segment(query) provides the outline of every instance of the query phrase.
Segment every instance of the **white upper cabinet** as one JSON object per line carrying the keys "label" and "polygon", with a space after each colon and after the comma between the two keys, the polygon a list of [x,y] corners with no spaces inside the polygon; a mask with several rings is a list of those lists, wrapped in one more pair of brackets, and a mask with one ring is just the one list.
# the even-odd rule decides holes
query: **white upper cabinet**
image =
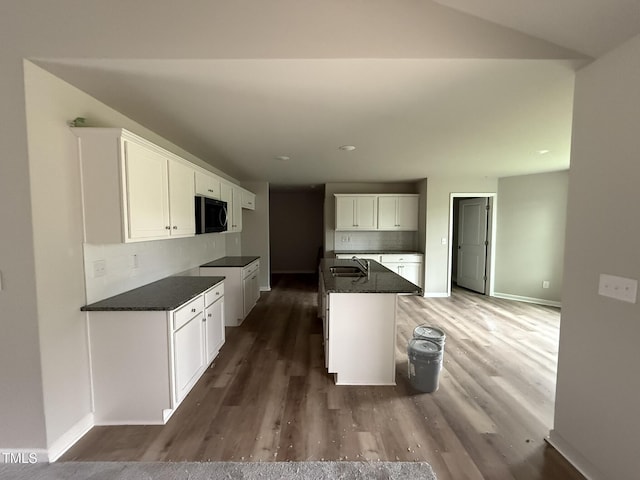
{"label": "white upper cabinet", "polygon": [[[71,128],[78,138],[81,172],[84,220],[87,243],[102,244],[143,241],[191,236],[195,235],[195,206],[194,197],[196,193],[214,198],[222,197],[220,179],[176,155],[124,129],[118,128],[89,128]],[[236,217],[230,231],[241,231],[242,188],[225,183],[228,192],[229,212]],[[237,189],[237,211],[233,210],[235,189]]]}
{"label": "white upper cabinet", "polygon": [[244,190],[242,192],[242,208],[253,210],[255,210],[255,199],[256,197],[254,193]]}
{"label": "white upper cabinet", "polygon": [[407,194],[405,195],[380,195],[378,198],[378,230],[418,230],[418,221],[419,195]]}
{"label": "white upper cabinet", "polygon": [[232,186],[232,192],[231,219],[232,220],[231,225],[230,232],[242,232],[242,197],[243,191],[240,187]]}
{"label": "white upper cabinet", "polygon": [[[151,238],[164,238],[170,236],[170,215],[169,211],[168,166],[167,159],[158,153],[143,146],[128,140],[123,140],[124,158],[125,162],[124,175],[126,187],[124,191],[125,207],[125,236],[124,241],[136,241],[147,240]],[[85,191],[85,195],[92,193]]]}
{"label": "white upper cabinet", "polygon": [[195,235],[195,211],[194,198],[195,194],[194,185],[194,171],[189,165],[173,160],[169,160],[169,199],[171,232],[171,236],[180,237]]}
{"label": "white upper cabinet", "polygon": [[223,183],[221,185],[221,200],[227,203],[227,209],[228,221],[227,232],[234,233],[242,232],[242,189],[231,184]]}
{"label": "white upper cabinet", "polygon": [[335,194],[336,200],[336,230],[377,230],[377,195],[363,195]]}
{"label": "white upper cabinet", "polygon": [[220,187],[221,183],[218,177],[200,171],[196,171],[195,176],[195,189],[196,195],[208,197],[216,199],[220,199]]}
{"label": "white upper cabinet", "polygon": [[189,163],[165,150],[123,129],[111,128],[73,128],[74,133],[79,137],[79,151],[82,168],[83,197],[86,238],[87,243],[110,243],[133,242],[195,235],[194,172]]}

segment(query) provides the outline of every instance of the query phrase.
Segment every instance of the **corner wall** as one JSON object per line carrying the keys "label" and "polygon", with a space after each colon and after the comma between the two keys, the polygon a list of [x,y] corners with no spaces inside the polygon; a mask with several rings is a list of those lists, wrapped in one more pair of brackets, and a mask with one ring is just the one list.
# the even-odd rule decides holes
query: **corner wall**
{"label": "corner wall", "polygon": [[[450,249],[448,238],[451,219],[450,210],[450,199],[452,193],[493,193],[497,192],[498,183],[496,178],[478,177],[428,177],[426,215],[426,232],[425,265],[426,276],[425,289],[425,296],[448,296],[448,268]],[[443,239],[447,240],[444,244]]]}
{"label": "corner wall", "polygon": [[270,233],[269,229],[270,219],[270,199],[269,184],[266,182],[243,182],[242,186],[252,192],[256,195],[256,207],[254,211],[243,209],[243,229],[241,243],[241,255],[256,255],[261,257],[260,262],[260,286],[261,290],[270,290],[271,267],[270,250]]}
{"label": "corner wall", "polygon": [[[569,175],[567,171],[550,173],[501,178],[498,182],[499,206],[497,213],[497,228],[495,266],[495,296],[503,297],[559,304],[562,298],[562,288],[568,183]],[[543,281],[549,281],[549,288],[543,288]]]}
{"label": "corner wall", "polygon": [[549,439],[592,480],[637,480],[640,467],[638,448],[640,389],[640,347],[640,303],[626,303],[597,295],[599,274],[606,273],[640,280],[638,192],[640,181],[640,134],[640,35],[630,40],[577,73],[576,81],[563,291],[563,307],[561,323],[554,427]]}

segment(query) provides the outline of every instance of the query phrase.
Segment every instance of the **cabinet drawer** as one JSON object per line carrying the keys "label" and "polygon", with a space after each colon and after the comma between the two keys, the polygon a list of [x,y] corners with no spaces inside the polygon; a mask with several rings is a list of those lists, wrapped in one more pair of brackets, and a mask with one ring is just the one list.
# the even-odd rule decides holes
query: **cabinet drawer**
{"label": "cabinet drawer", "polygon": [[422,255],[418,254],[413,254],[409,253],[407,254],[385,254],[381,255],[381,263],[422,263]]}
{"label": "cabinet drawer", "polygon": [[204,295],[199,295],[199,296],[190,301],[175,311],[173,315],[173,331],[178,330],[190,320],[202,312],[204,308]]}
{"label": "cabinet drawer", "polygon": [[209,306],[217,300],[223,297],[224,293],[224,283],[222,282],[204,293],[205,301],[205,306]]}
{"label": "cabinet drawer", "polygon": [[242,274],[242,279],[246,278],[258,270],[259,270],[259,261],[255,261],[255,262],[249,265],[243,269]]}

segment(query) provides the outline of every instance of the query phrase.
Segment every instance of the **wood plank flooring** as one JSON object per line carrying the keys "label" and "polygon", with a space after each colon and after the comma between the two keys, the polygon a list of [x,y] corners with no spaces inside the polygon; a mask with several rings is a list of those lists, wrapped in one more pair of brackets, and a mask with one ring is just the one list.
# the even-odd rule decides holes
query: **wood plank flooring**
{"label": "wood plank flooring", "polygon": [[[456,288],[451,298],[399,297],[397,348],[397,387],[336,387],[324,368],[321,323],[316,317],[317,282],[313,276],[286,276],[275,277],[272,292],[262,294],[261,300],[240,328],[227,328],[227,340],[218,357],[165,426],[95,427],[59,461],[277,461],[352,460],[429,461],[440,480],[482,479],[517,480],[584,480],[544,439],[552,425],[559,324],[558,309],[490,298]],[[406,347],[415,326],[425,323],[442,327],[447,333],[444,362],[439,391],[432,394],[415,393],[408,383]]]}

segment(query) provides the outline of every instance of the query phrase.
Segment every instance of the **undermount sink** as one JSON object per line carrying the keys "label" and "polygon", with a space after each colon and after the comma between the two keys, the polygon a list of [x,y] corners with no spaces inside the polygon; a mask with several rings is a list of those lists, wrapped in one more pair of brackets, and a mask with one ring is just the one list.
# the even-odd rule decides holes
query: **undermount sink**
{"label": "undermount sink", "polygon": [[336,266],[328,268],[334,277],[363,277],[367,274],[357,267],[345,266]]}

